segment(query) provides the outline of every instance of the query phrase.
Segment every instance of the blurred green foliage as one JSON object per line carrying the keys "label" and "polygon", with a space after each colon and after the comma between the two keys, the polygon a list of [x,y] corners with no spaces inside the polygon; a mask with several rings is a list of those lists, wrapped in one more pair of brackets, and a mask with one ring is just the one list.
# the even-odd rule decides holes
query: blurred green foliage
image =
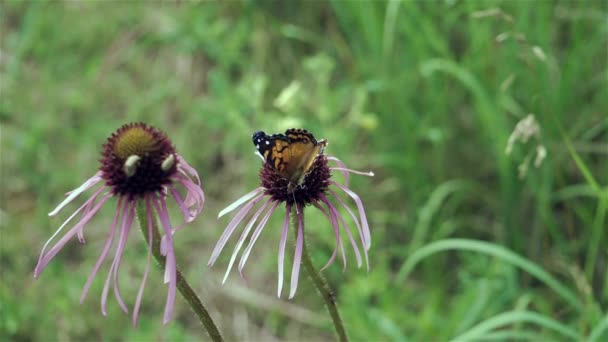
{"label": "blurred green foliage", "polygon": [[[215,218],[220,209],[257,185],[258,161],[249,137],[253,131],[279,132],[291,127],[303,127],[330,141],[328,151],[356,169],[375,171],[376,178],[352,177],[352,188],[363,197],[372,229],[371,272],[356,268],[352,251],[346,273],[338,263],[324,272],[337,293],[344,321],[352,340],[608,340],[608,219],[608,72],[607,67],[608,19],[605,1],[444,1],[220,2],[38,2],[4,1],[0,3],[1,247],[0,337],[4,340],[191,340],[207,337],[183,301],[177,300],[175,319],[166,327],[161,324],[165,293],[160,272],[151,273],[137,330],[112,300],[107,317],[101,316],[98,303],[104,277],[101,271],[84,304],[78,304],[79,294],[100,250],[112,216],[111,204],[86,228],[87,244],[70,243],[35,282],[32,273],[40,249],[70,211],[53,220],[46,215],[68,192],[96,171],[101,145],[109,134],[126,122],[145,121],[166,131],[180,152],[201,173],[208,201],[202,216],[176,236],[179,262],[228,340],[327,340],[333,337],[329,319],[310,282],[303,280],[293,301],[275,299],[276,265],[280,217],[271,219],[248,264],[249,288],[234,274],[223,287],[220,281],[230,253],[226,250],[215,268],[206,267],[207,257],[228,220]],[[134,299],[145,264],[146,248],[139,237],[131,237],[121,273],[124,294]],[[319,266],[330,256],[334,245],[329,223],[316,210],[307,210],[308,242]],[[525,143],[516,142],[511,153],[505,153],[509,136],[528,114],[532,112],[540,130]],[[546,149],[546,158],[534,165],[538,147]]]}

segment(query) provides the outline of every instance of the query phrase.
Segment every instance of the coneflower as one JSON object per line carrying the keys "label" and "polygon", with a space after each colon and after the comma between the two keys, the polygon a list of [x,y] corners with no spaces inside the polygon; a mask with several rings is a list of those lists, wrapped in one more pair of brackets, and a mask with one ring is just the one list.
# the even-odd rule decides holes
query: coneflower
{"label": "coneflower", "polygon": [[[342,226],[354,250],[358,267],[363,264],[359,244],[362,248],[366,264],[369,270],[368,251],[371,245],[371,236],[363,204],[359,196],[348,188],[348,177],[350,173],[368,176],[373,176],[373,172],[361,172],[349,169],[338,158],[324,155],[327,140],[317,141],[312,134],[302,129],[289,129],[283,134],[268,135],[263,132],[254,133],[253,142],[264,162],[260,171],[261,186],[243,196],[220,212],[220,217],[242,206],[223,232],[213,251],[208,264],[213,265],[232,234],[249,213],[260,203],[258,208],[247,222],[233,252],[223,281],[225,282],[245,241],[256,224],[252,236],[239,261],[238,268],[241,275],[251,251],[255,243],[271,216],[280,206],[284,204],[285,211],[281,237],[279,242],[278,265],[278,287],[277,294],[280,298],[283,286],[285,251],[290,219],[294,207],[297,223],[296,241],[292,271],[289,298],[293,298],[296,292],[304,243],[303,211],[305,207],[311,205],[317,208],[328,218],[336,239],[336,246],[324,269],[333,263],[339,250],[346,268],[346,258],[340,230]],[[345,220],[339,212],[338,207],[343,207],[355,223],[359,237],[358,244]],[[338,192],[344,193],[354,201],[358,210],[358,216],[340,196]],[[337,183],[332,177],[332,171],[341,172],[345,178],[345,184]],[[328,162],[336,163],[336,167],[329,167]]]}
{"label": "coneflower", "polygon": [[[167,136],[159,130],[144,123],[132,123],[123,126],[111,135],[103,146],[102,151],[101,166],[98,172],[77,188],[67,193],[67,198],[48,214],[54,217],[68,204],[87,190],[94,189],[92,195],[66,220],[46,243],[42,250],[33,275],[37,278],[47,265],[75,235],[84,244],[84,228],[109,200],[116,197],[116,205],[113,220],[109,228],[109,235],[98,259],[84,287],[80,302],[83,302],[94,279],[109,252],[114,241],[118,240],[113,260],[108,273],[102,293],[101,304],[101,312],[106,316],[107,295],[112,282],[116,299],[123,311],[128,313],[128,309],[119,291],[118,274],[127,239],[134,219],[138,201],[142,201],[148,225],[148,254],[146,266],[133,309],[133,325],[137,323],[142,298],[150,266],[154,230],[155,214],[160,220],[163,231],[159,250],[165,258],[164,282],[168,284],[168,293],[165,306],[163,322],[167,323],[171,318],[174,306],[177,282],[173,235],[180,226],[176,227],[171,224],[167,207],[167,199],[172,198],[180,209],[187,224],[198,216],[204,206],[204,195],[198,174],[177,152]],[[47,249],[51,241],[80,213],[80,219],[63,236],[55,245]],[[184,198],[178,190],[178,186],[186,190]]]}

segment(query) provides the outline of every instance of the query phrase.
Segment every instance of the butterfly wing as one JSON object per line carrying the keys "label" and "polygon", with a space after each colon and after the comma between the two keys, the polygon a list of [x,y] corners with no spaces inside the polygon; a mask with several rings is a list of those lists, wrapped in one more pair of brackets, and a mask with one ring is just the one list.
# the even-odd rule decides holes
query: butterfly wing
{"label": "butterfly wing", "polygon": [[316,158],[322,151],[326,144],[325,140],[318,142],[311,133],[303,129],[288,129],[285,133],[290,143],[289,150],[290,148],[291,158],[287,166],[287,172],[291,181],[297,184],[301,184],[305,175],[307,174]]}
{"label": "butterfly wing", "polygon": [[268,135],[262,131],[258,131],[253,134],[252,140],[257,149],[259,154],[263,157],[264,161],[283,177],[289,179],[292,183],[301,184],[305,175],[307,174],[315,159],[321,153],[326,145],[326,140],[317,141],[311,133],[303,129],[297,129],[289,129],[283,134],[278,134]]}
{"label": "butterfly wing", "polygon": [[261,131],[258,131],[253,134],[252,140],[258,151],[258,152],[263,158],[266,163],[270,165],[281,175],[286,178],[290,178],[287,172],[287,167],[291,158],[290,147],[290,141],[284,134],[278,134],[268,135]]}

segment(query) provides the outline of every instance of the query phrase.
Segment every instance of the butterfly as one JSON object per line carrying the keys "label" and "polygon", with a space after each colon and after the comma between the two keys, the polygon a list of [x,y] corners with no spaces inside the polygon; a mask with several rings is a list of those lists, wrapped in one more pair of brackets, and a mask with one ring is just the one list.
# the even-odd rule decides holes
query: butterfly
{"label": "butterfly", "polygon": [[278,174],[290,181],[290,184],[301,185],[318,155],[322,154],[324,149],[327,145],[327,140],[323,139],[318,141],[314,138],[313,134],[303,129],[292,128],[285,131],[284,134],[278,134],[268,135],[262,131],[256,131],[251,138],[259,153],[267,164],[271,166]]}

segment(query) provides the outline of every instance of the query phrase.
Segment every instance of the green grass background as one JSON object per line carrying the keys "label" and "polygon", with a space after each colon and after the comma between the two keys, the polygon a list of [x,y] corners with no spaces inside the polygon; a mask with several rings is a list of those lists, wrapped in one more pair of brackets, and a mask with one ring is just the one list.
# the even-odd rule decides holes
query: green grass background
{"label": "green grass background", "polygon": [[[114,207],[108,204],[86,229],[87,243],[70,242],[36,281],[32,274],[41,246],[78,205],[69,206],[57,219],[46,216],[68,192],[97,171],[100,148],[107,136],[124,123],[142,120],[166,131],[182,155],[200,172],[208,201],[201,217],[176,235],[178,262],[228,340],[332,340],[332,327],[321,300],[305,275],[293,300],[276,299],[276,258],[282,215],[277,213],[267,226],[246,267],[249,287],[235,273],[221,286],[233,241],[213,269],[206,266],[211,250],[229,219],[216,220],[218,211],[257,185],[259,162],[250,139],[252,131],[280,132],[289,127],[303,127],[329,140],[328,153],[338,156],[352,168],[375,171],[375,178],[353,176],[351,187],[364,201],[372,231],[371,270],[357,269],[351,250],[345,273],[338,262],[324,272],[335,290],[348,333],[353,340],[437,341],[450,340],[608,340],[608,217],[608,76],[607,65],[608,21],[605,1],[445,1],[169,2],[38,2],[4,1],[0,3],[1,245],[0,339],[11,340],[206,340],[207,336],[185,303],[178,298],[173,322],[161,325],[166,290],[159,270],[151,271],[137,330],[110,294],[108,317],[101,316],[99,300],[108,265],[102,269],[83,305],[78,303],[81,290],[105,239]],[[134,230],[121,269],[122,292],[132,306],[145,265],[146,246]],[[335,243],[329,222],[316,209],[306,211],[308,240],[316,265],[323,266]],[[505,154],[506,142],[517,122],[532,112],[540,125],[541,135]],[[538,168],[532,164],[537,145],[545,146],[548,155]],[[526,176],[520,178],[517,167],[532,157]]]}

